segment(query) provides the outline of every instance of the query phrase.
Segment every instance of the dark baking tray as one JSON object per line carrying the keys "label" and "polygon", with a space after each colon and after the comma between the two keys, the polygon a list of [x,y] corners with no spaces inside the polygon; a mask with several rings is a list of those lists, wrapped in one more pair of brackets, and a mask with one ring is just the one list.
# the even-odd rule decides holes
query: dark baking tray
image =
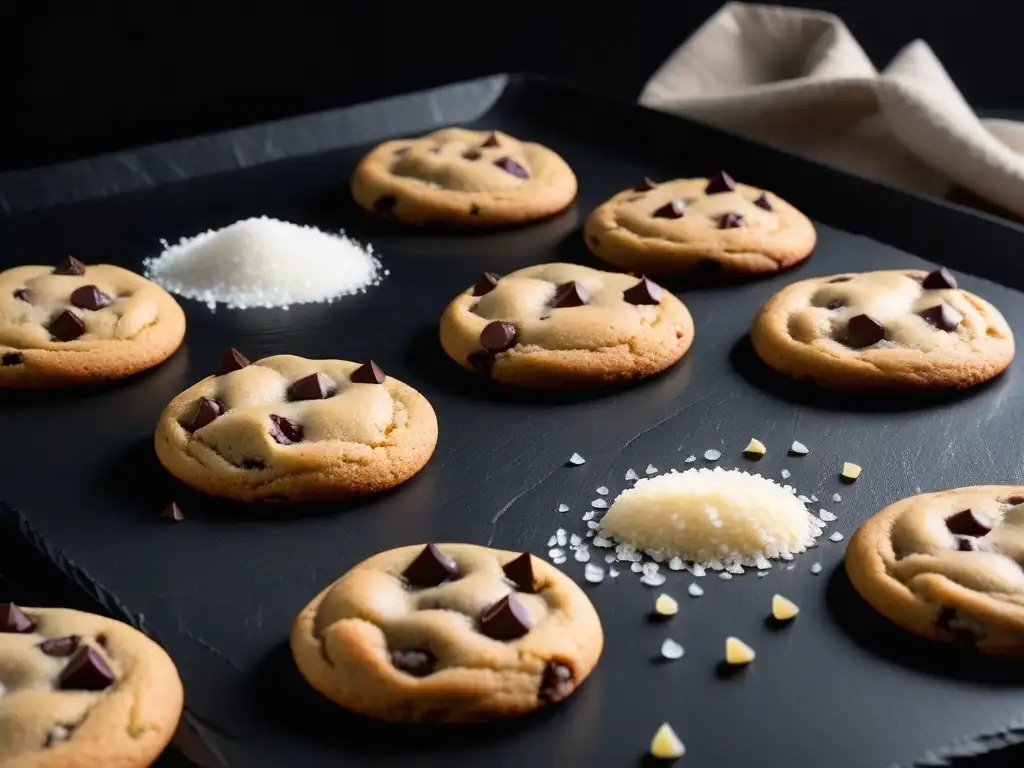
{"label": "dark baking tray", "polygon": [[[305,154],[299,140],[277,160],[181,181],[146,173],[104,187],[112,169],[139,162],[139,152],[0,181],[0,197],[11,210],[0,225],[0,266],[53,261],[64,254],[134,267],[168,240],[260,213],[347,232],[376,246],[391,274],[379,288],[333,305],[233,312],[184,301],[190,324],[185,345],[165,366],[112,387],[81,392],[1,396],[2,569],[19,582],[56,577],[57,590],[134,622],[158,638],[176,660],[187,686],[190,717],[179,745],[203,765],[218,751],[229,766],[342,765],[420,766],[623,765],[643,763],[647,742],[661,720],[671,720],[688,745],[687,765],[878,768],[953,755],[977,755],[1019,740],[1024,712],[1024,668],[973,658],[910,638],[878,617],[853,593],[840,567],[844,545],[828,542],[765,578],[703,579],[706,596],[690,600],[679,573],[653,591],[628,572],[589,590],[606,627],[606,651],[597,671],[568,704],[514,722],[460,729],[387,727],[344,713],[308,690],[293,667],[285,641],[292,617],[324,585],[377,550],[423,541],[462,540],[542,553],[558,525],[583,533],[582,513],[602,483],[618,492],[627,469],[682,467],[686,455],[720,447],[724,466],[752,467],[739,453],[751,435],[766,440],[770,453],[755,468],[776,477],[788,467],[798,488],[841,516],[829,529],[846,533],[884,505],[914,492],[980,483],[1024,483],[1024,375],[1019,364],[992,384],[958,396],[906,400],[858,399],[798,389],[757,364],[745,337],[751,319],[763,300],[792,280],[839,271],[944,264],[962,272],[962,285],[999,305],[1018,334],[1024,334],[1024,229],[961,209],[910,196],[691,123],[533,78],[516,76],[405,97],[336,113]],[[436,321],[448,301],[487,268],[501,272],[553,259],[595,264],[582,243],[579,227],[595,204],[640,178],[708,174],[719,168],[785,196],[817,219],[821,241],[814,256],[789,274],[717,289],[669,281],[696,317],[696,343],[682,364],[645,384],[599,393],[523,393],[496,388],[451,364],[436,343]],[[197,497],[167,479],[150,447],[154,422],[169,398],[210,371],[229,343],[253,358],[276,353],[378,360],[386,371],[420,389],[434,404],[441,427],[436,456],[419,476],[393,492],[359,502],[267,511]],[[551,220],[516,230],[458,235],[394,229],[361,215],[347,197],[346,182],[366,143],[460,121],[543,142],[562,154],[578,173],[581,195],[571,210]],[[728,633],[751,641],[760,656],[742,675],[722,676],[717,666]],[[149,150],[171,169],[214,150],[223,137]],[[764,621],[774,591],[789,595],[804,609],[794,626],[775,632]],[[682,612],[666,626],[647,619],[659,591],[680,596]],[[670,665],[654,659],[665,636],[681,640],[687,655]],[[156,515],[174,497],[189,511],[186,523],[169,526]],[[865,473],[854,486],[840,486],[836,472],[844,459],[860,462]],[[804,459],[784,455],[793,438],[813,448]],[[77,176],[90,182],[70,191],[56,180]],[[575,450],[588,459],[581,468],[564,465]],[[564,569],[581,579],[583,566],[571,561]]]}

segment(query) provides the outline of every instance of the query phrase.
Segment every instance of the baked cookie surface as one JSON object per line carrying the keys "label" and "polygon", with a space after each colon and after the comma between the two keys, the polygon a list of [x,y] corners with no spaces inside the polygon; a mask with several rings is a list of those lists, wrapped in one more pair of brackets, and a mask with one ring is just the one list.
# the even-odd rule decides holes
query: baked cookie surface
{"label": "baked cookie surface", "polygon": [[914,496],[890,505],[864,523],[852,538],[845,557],[845,567],[855,588],[875,609],[901,627],[925,638],[968,645],[986,653],[1024,658],[1024,486],[976,486]]}
{"label": "baked cookie surface", "polygon": [[292,627],[291,648],[300,672],[313,687],[341,706],[384,720],[412,722],[469,722],[523,714],[568,697],[594,669],[604,645],[600,620],[586,595],[570,578],[538,557],[468,544],[410,545],[380,553],[360,563],[321,593],[299,613]]}
{"label": "baked cookie surface", "polygon": [[183,688],[174,664],[161,647],[142,634],[121,622],[91,614],[55,608],[20,608],[8,603],[0,603],[0,764],[7,768],[140,768],[150,765],[169,743],[175,731],[183,706]]}
{"label": "baked cookie surface", "polygon": [[598,258],[625,269],[655,275],[680,275],[694,272],[745,275],[769,273],[792,266],[809,256],[816,243],[816,232],[810,220],[796,208],[771,192],[737,183],[723,171],[711,178],[694,178],[657,182],[646,179],[635,187],[618,193],[593,211],[583,229],[587,245]]}
{"label": "baked cookie surface", "polygon": [[847,389],[886,388],[965,388],[979,384],[1001,373],[1014,358],[1014,335],[998,309],[978,296],[957,288],[955,277],[943,268],[929,273],[918,270],[896,270],[855,273],[804,280],[787,286],[763,305],[751,328],[752,343],[764,363],[796,379],[810,379],[822,386]]}
{"label": "baked cookie surface", "polygon": [[358,164],[351,181],[351,191],[357,203],[366,210],[411,224],[483,225],[487,226],[520,223],[547,217],[567,208],[575,198],[577,187],[576,177],[561,156],[538,144],[522,142],[504,133],[445,128],[417,139],[387,141],[375,148]]}
{"label": "baked cookie surface", "polygon": [[373,361],[365,364],[336,360],[312,360],[286,355],[273,356],[251,363],[233,348],[226,353],[218,371],[175,397],[163,412],[156,429],[155,444],[158,457],[167,470],[188,485],[209,494],[245,501],[297,501],[351,497],[388,490],[418,473],[432,455],[437,440],[437,421],[430,403],[415,389],[385,374]]}
{"label": "baked cookie surface", "polygon": [[445,352],[463,367],[512,385],[548,387],[605,385],[646,377],[670,367],[688,351],[694,336],[693,320],[685,306],[673,294],[646,279],[561,262],[528,267],[501,277],[489,273],[451,302],[441,319],[440,338]]}
{"label": "baked cookie surface", "polygon": [[18,388],[69,386],[121,379],[160,364],[177,350],[185,334],[185,315],[175,300],[162,288],[131,271],[112,265],[86,265],[70,257],[56,266],[20,266],[0,272],[0,387]]}

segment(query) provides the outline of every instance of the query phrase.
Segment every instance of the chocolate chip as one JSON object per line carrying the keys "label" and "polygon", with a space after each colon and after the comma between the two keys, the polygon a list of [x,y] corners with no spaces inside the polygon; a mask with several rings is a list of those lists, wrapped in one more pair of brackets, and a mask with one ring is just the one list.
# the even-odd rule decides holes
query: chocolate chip
{"label": "chocolate chip", "polygon": [[95,311],[109,306],[111,302],[111,298],[98,289],[96,285],[88,285],[77,288],[71,295],[70,300],[73,305],[80,308]]}
{"label": "chocolate chip", "polygon": [[589,292],[583,285],[576,281],[571,281],[557,287],[552,303],[553,308],[564,308],[581,306],[585,305],[589,302],[590,296]]}
{"label": "chocolate chip", "polygon": [[411,147],[407,146],[406,147],[402,147],[395,150],[394,153],[395,156],[402,156],[406,154],[410,151]]}
{"label": "chocolate chip", "polygon": [[69,255],[54,267],[54,274],[67,275],[83,275],[86,270],[86,265],[77,259]]}
{"label": "chocolate chip", "polygon": [[753,200],[753,204],[769,212],[773,211],[773,208],[770,202],[765,193],[760,193],[758,197]]}
{"label": "chocolate chip", "polygon": [[485,376],[490,376],[493,368],[494,360],[493,355],[487,352],[482,352],[478,351],[472,353],[467,357],[467,361],[474,370]]}
{"label": "chocolate chip", "polygon": [[33,303],[34,296],[33,296],[32,292],[24,288],[14,290],[13,295],[15,299],[31,304]]}
{"label": "chocolate chip", "polygon": [[686,202],[682,199],[676,199],[660,207],[653,212],[652,216],[656,218],[677,219],[685,216]]}
{"label": "chocolate chip", "polygon": [[527,610],[514,594],[509,594],[487,609],[480,617],[480,632],[491,639],[505,641],[514,640],[527,634],[532,627],[532,621]]}
{"label": "chocolate chip", "polygon": [[511,323],[500,321],[494,321],[485,326],[480,336],[480,341],[484,348],[493,353],[497,353],[508,349],[515,345],[517,336],[516,327]]}
{"label": "chocolate chip", "polygon": [[436,665],[436,657],[427,650],[396,650],[391,652],[391,661],[394,667],[415,677],[424,677],[432,674]]}
{"label": "chocolate chip", "polygon": [[470,149],[462,153],[462,158],[473,161],[480,159],[482,157],[482,153],[478,150],[474,149]]}
{"label": "chocolate chip", "polygon": [[532,563],[532,557],[530,553],[524,553],[502,566],[505,577],[514,584],[519,591],[531,593],[535,591],[534,582],[534,575]]}
{"label": "chocolate chip", "polygon": [[22,353],[5,353],[0,359],[0,366],[7,367],[22,364],[24,359]]}
{"label": "chocolate chip", "polygon": [[992,527],[991,521],[986,517],[975,512],[971,509],[965,509],[946,519],[946,526],[951,533],[962,536],[981,537],[989,533]]}
{"label": "chocolate chip", "polygon": [[978,548],[977,538],[966,536],[956,536],[958,551],[976,551]]}
{"label": "chocolate chip", "polygon": [[563,663],[552,661],[547,664],[543,673],[540,687],[538,691],[538,697],[542,702],[547,703],[559,701],[569,695],[573,689],[574,679],[572,669]]}
{"label": "chocolate chip", "polygon": [[720,171],[709,179],[708,183],[705,189],[705,194],[709,195],[733,191],[735,188],[735,181],[729,174],[724,171]]}
{"label": "chocolate chip", "polygon": [[304,377],[294,382],[288,390],[288,398],[292,401],[322,400],[331,397],[334,392],[333,384],[324,374],[317,372]]}
{"label": "chocolate chip", "polygon": [[266,465],[262,460],[251,458],[244,458],[241,464],[241,468],[248,470],[260,470],[264,469]]}
{"label": "chocolate chip", "polygon": [[636,192],[644,192],[652,190],[656,188],[659,185],[649,177],[645,176],[642,181],[633,188]]}
{"label": "chocolate chip", "polygon": [[623,299],[628,303],[635,305],[659,305],[663,294],[663,289],[658,285],[645,277],[641,277],[639,282],[635,285],[623,292]]}
{"label": "chocolate chip", "polygon": [[826,308],[830,310],[837,310],[842,308],[846,306],[845,300],[841,299],[835,299],[827,303]]}
{"label": "chocolate chip", "polygon": [[97,691],[107,689],[114,681],[114,674],[103,658],[91,647],[85,646],[80,649],[64,669],[59,678],[59,687],[63,690],[82,690]]}
{"label": "chocolate chip", "polygon": [[1020,504],[1024,504],[1024,495],[1015,495],[1007,498],[1006,503],[1010,504],[1015,506]]}
{"label": "chocolate chip", "polygon": [[741,215],[729,212],[721,216],[719,220],[719,229],[725,229],[738,228],[743,226],[743,219]]}
{"label": "chocolate chip", "polygon": [[944,302],[924,310],[919,313],[924,320],[941,331],[953,332],[959,325],[962,319],[961,314]]}
{"label": "chocolate chip", "polygon": [[526,169],[515,160],[509,157],[503,157],[493,162],[498,167],[513,175],[523,179],[528,179],[529,175]]}
{"label": "chocolate chip", "polygon": [[230,347],[224,354],[221,359],[215,375],[221,376],[249,366],[251,363],[243,354],[234,347]]}
{"label": "chocolate chip", "polygon": [[101,633],[95,636],[96,641],[102,648],[107,649],[108,645],[108,638],[105,633]]}
{"label": "chocolate chip", "polygon": [[922,281],[922,286],[926,289],[932,290],[945,289],[956,289],[958,286],[957,279],[945,268],[943,267],[929,273]]}
{"label": "chocolate chip", "polygon": [[199,398],[194,416],[189,424],[189,430],[194,432],[209,424],[221,415],[224,410],[223,404],[215,398],[203,396]]}
{"label": "chocolate chip", "polygon": [[179,505],[175,502],[171,502],[161,513],[160,517],[163,519],[175,522],[182,522],[185,518],[183,511]]}
{"label": "chocolate chip", "polygon": [[76,635],[69,636],[49,639],[42,642],[38,645],[39,649],[46,655],[54,657],[64,657],[69,656],[77,650],[82,639]]}
{"label": "chocolate chip", "polygon": [[275,414],[268,416],[271,423],[270,434],[271,438],[280,445],[288,445],[302,441],[304,436],[304,431],[302,426],[286,417]]}
{"label": "chocolate chip", "polygon": [[826,282],[830,284],[843,283],[851,281],[853,277],[845,276],[839,276],[841,277],[836,277]]}
{"label": "chocolate chip", "polygon": [[493,272],[484,272],[480,279],[473,285],[473,296],[479,297],[485,295],[495,288],[501,276]]}
{"label": "chocolate chip", "polygon": [[857,348],[862,348],[870,346],[882,340],[885,335],[884,325],[872,317],[866,314],[859,314],[849,320],[847,328],[847,339],[850,346]]}
{"label": "chocolate chip", "polygon": [[481,147],[488,148],[498,147],[500,143],[496,133],[492,131],[487,138],[481,145]]}
{"label": "chocolate chip", "polygon": [[481,208],[475,204],[471,204],[469,211],[470,215],[477,215],[481,212]]}
{"label": "chocolate chip", "polygon": [[0,603],[0,632],[7,633],[30,633],[34,628],[34,623],[13,603]]}
{"label": "chocolate chip", "polygon": [[386,375],[375,361],[371,360],[354,370],[349,379],[354,383],[381,384],[385,383]]}
{"label": "chocolate chip", "polygon": [[65,310],[52,321],[48,329],[51,335],[57,340],[67,342],[78,338],[85,333],[85,326],[83,321],[75,314],[67,310]]}
{"label": "chocolate chip", "polygon": [[377,199],[373,204],[373,210],[379,214],[388,214],[392,212],[397,205],[398,201],[397,197],[393,195],[384,195]]}
{"label": "chocolate chip", "polygon": [[418,588],[428,588],[435,587],[449,580],[456,579],[461,576],[460,568],[453,558],[443,554],[434,544],[428,544],[403,572],[402,576],[411,587]]}

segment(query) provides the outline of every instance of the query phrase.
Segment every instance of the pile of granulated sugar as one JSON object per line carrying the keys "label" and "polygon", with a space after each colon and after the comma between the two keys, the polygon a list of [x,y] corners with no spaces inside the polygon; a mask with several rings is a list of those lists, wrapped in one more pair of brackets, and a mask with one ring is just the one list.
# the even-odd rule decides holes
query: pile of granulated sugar
{"label": "pile of granulated sugar", "polygon": [[634,486],[620,494],[600,523],[600,537],[618,542],[620,548],[630,551],[645,551],[657,560],[678,558],[710,569],[742,572],[742,566],[770,567],[768,559],[788,559],[814,545],[822,532],[823,521],[808,512],[804,504],[789,488],[756,474],[716,467],[675,471],[655,477],[640,479]]}
{"label": "pile of granulated sugar", "polygon": [[287,308],[294,304],[329,302],[344,296],[364,292],[388,274],[369,246],[365,247],[341,234],[331,234],[309,226],[302,226],[263,216],[242,220],[219,230],[211,230],[171,245],[162,240],[164,252],[144,262],[145,275],[171,293],[204,302],[213,311],[219,303],[229,308],[274,307]]}

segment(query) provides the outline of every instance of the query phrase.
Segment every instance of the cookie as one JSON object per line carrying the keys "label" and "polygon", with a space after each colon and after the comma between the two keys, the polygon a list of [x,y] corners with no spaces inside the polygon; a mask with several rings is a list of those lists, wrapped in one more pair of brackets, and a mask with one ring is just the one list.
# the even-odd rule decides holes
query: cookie
{"label": "cookie", "polygon": [[360,563],[315,598],[298,614],[291,631],[291,648],[300,673],[316,689],[341,706],[385,721],[465,723],[521,715],[568,697],[590,675],[603,649],[603,633],[599,618],[585,593],[567,576],[538,557],[467,544],[413,545],[382,552]]}
{"label": "cookie", "polygon": [[934,640],[968,646],[988,654],[1024,658],[1024,486],[976,486],[914,496],[892,504],[864,523],[852,538],[844,560],[851,582],[864,599],[892,622],[917,635]]}
{"label": "cookie", "polygon": [[727,275],[753,275],[776,272],[800,262],[809,256],[816,243],[816,231],[808,218],[785,200],[767,191],[737,183],[724,171],[711,178],[695,178],[656,182],[646,178],[635,187],[618,193],[591,213],[584,230],[587,245],[598,258],[625,269],[652,275],[718,274]]}
{"label": "cookie", "polygon": [[554,152],[538,144],[522,142],[504,133],[445,128],[420,138],[389,141],[378,146],[361,160],[351,180],[351,189],[356,202],[366,210],[415,225],[487,226],[517,224],[550,216],[568,207],[575,198],[577,187],[575,175],[563,159]]}
{"label": "cookie", "polygon": [[242,501],[300,501],[343,498],[385,491],[416,475],[432,455],[437,440],[437,421],[431,405],[417,390],[385,374],[372,360],[365,364],[336,360],[311,360],[289,355],[272,356],[252,363],[233,348],[225,354],[218,371],[177,396],[164,411],[156,428],[155,443],[158,458],[168,471],[189,486],[210,494]]}
{"label": "cookie", "polygon": [[121,379],[160,364],[179,348],[185,333],[185,315],[175,300],[159,286],[128,270],[113,265],[86,265],[70,256],[56,266],[20,266],[0,272],[0,388],[23,388],[79,385]]}
{"label": "cookie", "polygon": [[1001,373],[1014,358],[1014,335],[999,311],[980,297],[958,288],[954,276],[943,268],[930,273],[917,270],[891,270],[813,278],[789,285],[769,300],[754,320],[750,337],[759,356],[771,367],[794,378],[811,380],[822,386],[843,389],[915,389],[964,388],[977,385]]}
{"label": "cookie", "polygon": [[646,278],[596,270],[572,264],[554,263],[525,268],[501,277],[488,272],[449,305],[440,322],[440,341],[447,354],[463,367],[508,384],[535,387],[567,387],[612,384],[654,375],[677,362],[690,347],[694,334],[692,318],[684,305],[672,294]]}
{"label": "cookie", "polygon": [[174,664],[162,648],[141,633],[123,623],[92,614],[56,608],[21,608],[9,603],[0,603],[0,765],[8,768],[141,768],[150,765],[170,742],[183,709],[183,688]]}

